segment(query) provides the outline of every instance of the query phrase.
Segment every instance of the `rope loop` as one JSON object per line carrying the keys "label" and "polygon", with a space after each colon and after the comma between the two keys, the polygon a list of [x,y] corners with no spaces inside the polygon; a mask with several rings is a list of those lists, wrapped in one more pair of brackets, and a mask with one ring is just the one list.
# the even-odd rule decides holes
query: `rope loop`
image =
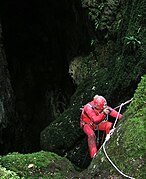
{"label": "rope loop", "polygon": [[113,135],[114,132],[116,128],[115,127],[116,123],[118,119],[118,117],[123,106],[127,104],[133,100],[131,99],[125,102],[126,103],[121,103],[120,106],[119,106],[113,109],[119,108],[119,110],[115,121],[113,127],[110,131],[109,134],[107,134],[104,142],[100,149],[100,151],[102,147],[104,152],[104,153],[106,157],[114,168],[122,175],[127,178],[132,179],[136,179],[132,177],[125,174],[112,162],[107,153],[105,149],[105,145],[108,140],[109,140],[111,135]]}

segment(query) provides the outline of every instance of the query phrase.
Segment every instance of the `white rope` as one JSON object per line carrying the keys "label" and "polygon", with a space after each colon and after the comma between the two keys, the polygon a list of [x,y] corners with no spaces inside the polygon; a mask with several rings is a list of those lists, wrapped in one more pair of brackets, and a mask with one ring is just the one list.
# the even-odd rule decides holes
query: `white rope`
{"label": "white rope", "polygon": [[107,154],[105,148],[105,142],[103,145],[103,150],[105,154],[105,155],[114,168],[122,175],[127,178],[131,179],[135,179],[134,178],[129,176],[125,174],[121,171],[120,170],[111,160]]}
{"label": "white rope", "polygon": [[[132,101],[133,99],[132,97],[131,99],[123,103],[123,105],[124,105]],[[116,109],[120,107],[120,105],[114,108],[115,109]]]}
{"label": "white rope", "polygon": [[106,149],[105,151],[105,146],[106,142],[110,139],[110,136],[114,133],[115,129],[115,126],[119,116],[120,112],[122,108],[122,106],[123,106],[128,103],[132,101],[132,99],[127,101],[126,102],[121,104],[121,105],[115,108],[119,108],[119,110],[115,121],[113,126],[113,130],[112,128],[109,134],[108,133],[105,140],[103,144],[100,148],[100,151],[102,147],[106,157],[112,165],[119,173],[125,177],[130,179],[134,179],[134,178],[127,175],[122,172],[111,160],[107,154]]}
{"label": "white rope", "polygon": [[115,126],[117,122],[119,115],[121,111],[121,109],[124,104],[125,103],[122,103],[119,108],[118,114],[117,114],[115,122],[114,121],[113,129],[115,129]]}
{"label": "white rope", "polygon": [[115,126],[119,116],[120,112],[122,108],[122,106],[126,105],[126,104],[131,102],[133,98],[131,98],[131,99],[123,103],[120,103],[122,104],[114,108],[115,109],[119,108],[119,110],[115,121],[113,127],[115,130]]}

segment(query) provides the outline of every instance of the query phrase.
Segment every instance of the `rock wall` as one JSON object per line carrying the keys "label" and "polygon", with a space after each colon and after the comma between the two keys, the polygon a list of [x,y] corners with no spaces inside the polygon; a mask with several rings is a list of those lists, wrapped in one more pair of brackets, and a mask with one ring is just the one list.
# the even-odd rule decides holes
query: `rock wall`
{"label": "rock wall", "polygon": [[8,130],[8,126],[13,125],[12,123],[14,122],[14,98],[11,84],[10,77],[8,69],[4,47],[3,42],[2,30],[1,21],[0,24],[0,143],[1,153],[4,153],[10,150],[12,145],[13,145],[13,140],[14,135],[13,133],[14,131],[10,129],[8,132],[7,128]]}

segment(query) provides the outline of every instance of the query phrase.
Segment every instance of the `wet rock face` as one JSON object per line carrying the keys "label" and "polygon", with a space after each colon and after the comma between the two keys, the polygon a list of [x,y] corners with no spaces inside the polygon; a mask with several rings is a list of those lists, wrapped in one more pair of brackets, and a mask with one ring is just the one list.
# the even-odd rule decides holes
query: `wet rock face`
{"label": "wet rock face", "polygon": [[[39,141],[40,131],[47,125],[58,117],[67,107],[69,103],[71,95],[73,94],[76,88],[68,73],[68,64],[71,59],[81,53],[87,52],[89,42],[89,38],[83,18],[83,11],[82,13],[80,2],[76,1],[70,1],[66,0],[62,1],[45,1],[43,2],[39,0],[35,1],[21,1],[21,3],[17,0],[12,2],[6,0],[2,5],[3,7],[1,19],[2,19],[2,24],[3,34],[6,56],[11,83],[9,82],[3,82],[2,86],[7,88],[6,83],[11,87],[12,86],[15,98],[15,115],[15,122],[12,122],[13,126],[13,134],[14,138],[13,143],[15,147],[15,150],[26,152],[37,150],[39,150]],[[0,99],[0,108],[3,109],[3,99]],[[2,111],[0,118],[1,121],[3,113]],[[10,140],[9,136],[6,140]]]}
{"label": "wet rock face", "polygon": [[[9,71],[8,73],[6,58],[4,48],[2,42],[2,27],[0,23],[0,144],[1,152],[3,152],[3,150],[7,150],[7,148],[10,148],[10,140],[9,142],[8,140],[6,145],[5,142],[6,138],[7,140],[8,134],[6,131],[7,127],[8,129],[9,124],[14,117],[14,110],[13,97],[13,93],[10,81]],[[12,136],[10,136],[11,141],[12,140]]]}

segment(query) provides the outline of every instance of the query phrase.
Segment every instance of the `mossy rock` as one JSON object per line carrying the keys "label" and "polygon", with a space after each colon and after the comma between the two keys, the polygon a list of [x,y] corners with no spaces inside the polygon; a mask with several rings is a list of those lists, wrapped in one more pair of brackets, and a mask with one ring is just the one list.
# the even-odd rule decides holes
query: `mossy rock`
{"label": "mossy rock", "polygon": [[[145,178],[146,174],[146,167],[145,163],[146,153],[146,144],[145,140],[146,132],[146,122],[145,118],[146,114],[146,74],[142,79],[135,93],[132,101],[128,108],[124,114],[116,130],[113,135],[110,139],[105,145],[105,153],[104,153],[102,148],[98,155],[93,159],[88,169],[83,172],[83,174],[90,178],[90,177],[97,178],[106,178],[110,177],[121,178],[125,177],[119,173],[116,169],[110,162],[110,159],[117,168],[125,175],[130,176],[137,179],[141,179]],[[109,157],[108,159],[105,154]]]}
{"label": "mossy rock", "polygon": [[27,154],[11,153],[5,156],[1,157],[0,158],[0,162],[1,166],[4,166],[7,170],[5,171],[1,168],[0,172],[1,176],[1,178],[5,176],[5,179],[13,179],[26,178],[33,179],[44,178],[42,179],[53,178],[51,179],[58,178],[64,179],[67,178],[71,178],[76,175],[77,175],[78,171],[75,171],[74,166],[65,158],[63,158],[54,153],[42,151],[34,153],[30,154]]}

